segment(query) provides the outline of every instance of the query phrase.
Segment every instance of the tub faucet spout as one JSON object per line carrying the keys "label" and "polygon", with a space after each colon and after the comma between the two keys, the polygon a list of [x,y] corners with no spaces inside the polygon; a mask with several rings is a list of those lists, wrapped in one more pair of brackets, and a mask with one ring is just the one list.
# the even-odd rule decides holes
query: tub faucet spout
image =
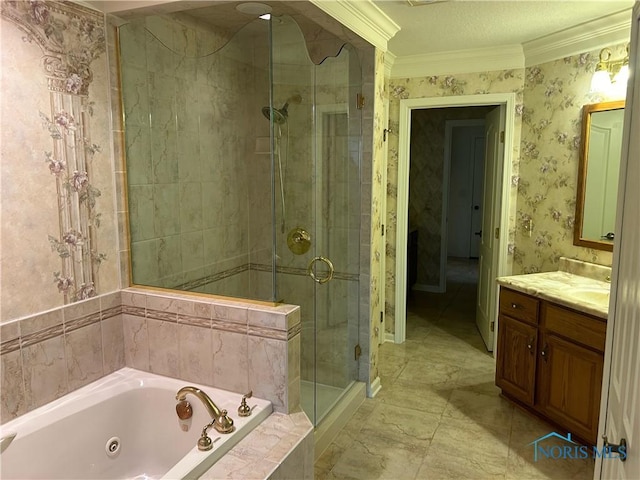
{"label": "tub faucet spout", "polygon": [[197,397],[203,404],[209,413],[213,421],[213,426],[219,433],[230,433],[234,430],[233,421],[227,414],[227,410],[220,410],[207,394],[199,388],[191,386],[184,386],[176,393],[176,398],[180,403],[186,399],[187,394],[191,394]]}

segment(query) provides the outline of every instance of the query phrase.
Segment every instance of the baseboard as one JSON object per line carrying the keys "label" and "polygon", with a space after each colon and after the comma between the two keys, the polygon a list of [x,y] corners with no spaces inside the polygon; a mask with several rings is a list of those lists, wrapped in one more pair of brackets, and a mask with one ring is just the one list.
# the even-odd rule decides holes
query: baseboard
{"label": "baseboard", "polygon": [[437,285],[436,285],[414,284],[413,289],[414,290],[433,293],[441,293],[443,292],[442,288],[438,285]]}
{"label": "baseboard", "polygon": [[374,398],[381,389],[382,387],[380,377],[376,377],[372,383],[371,381],[371,383],[367,390],[367,397],[372,398]]}
{"label": "baseboard", "polygon": [[366,397],[366,385],[362,382],[355,382],[353,385],[343,396],[316,428],[314,433],[315,447],[315,461],[317,461],[322,454],[328,447],[365,399]]}
{"label": "baseboard", "polygon": [[385,333],[385,338],[384,336],[385,343],[388,342],[395,343],[395,334],[393,333],[387,333],[389,332]]}

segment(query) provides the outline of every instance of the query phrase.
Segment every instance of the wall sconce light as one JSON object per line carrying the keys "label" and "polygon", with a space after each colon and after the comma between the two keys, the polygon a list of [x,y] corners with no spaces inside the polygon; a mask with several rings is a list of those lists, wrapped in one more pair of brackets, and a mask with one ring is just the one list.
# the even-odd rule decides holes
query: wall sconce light
{"label": "wall sconce light", "polygon": [[599,60],[592,78],[590,91],[593,93],[606,93],[612,96],[625,96],[629,74],[629,45],[627,45],[625,58],[620,60],[611,60],[612,51],[608,48],[603,48],[600,53]]}

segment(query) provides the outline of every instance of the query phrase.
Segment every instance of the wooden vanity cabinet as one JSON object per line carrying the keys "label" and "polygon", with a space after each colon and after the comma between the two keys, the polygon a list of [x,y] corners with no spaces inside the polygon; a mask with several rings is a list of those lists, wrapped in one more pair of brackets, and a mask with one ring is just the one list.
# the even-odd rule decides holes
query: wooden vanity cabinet
{"label": "wooden vanity cabinet", "polygon": [[536,355],[538,340],[538,309],[539,301],[532,297],[510,290],[503,289],[500,296],[499,317],[499,326],[496,365],[496,385],[501,388],[503,392],[529,406],[533,406],[535,401],[536,363]]}
{"label": "wooden vanity cabinet", "polygon": [[520,403],[586,442],[595,444],[597,436],[606,324],[604,319],[585,314],[502,287],[501,289],[497,353],[496,383],[502,390],[503,395]]}
{"label": "wooden vanity cabinet", "polygon": [[543,302],[541,312],[543,332],[540,338],[539,348],[537,406],[544,415],[586,441],[596,443],[597,435],[603,367],[606,321],[557,306],[548,302]]}

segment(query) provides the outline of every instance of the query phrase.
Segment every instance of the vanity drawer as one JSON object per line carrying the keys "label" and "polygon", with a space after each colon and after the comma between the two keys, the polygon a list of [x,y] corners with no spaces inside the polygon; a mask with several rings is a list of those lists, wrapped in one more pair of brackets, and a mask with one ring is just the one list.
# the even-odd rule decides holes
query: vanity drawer
{"label": "vanity drawer", "polygon": [[547,331],[555,333],[573,341],[604,353],[606,330],[606,322],[600,319],[577,312],[545,302],[544,301],[542,309],[542,315],[544,326]]}
{"label": "vanity drawer", "polygon": [[500,313],[507,315],[511,317],[534,325],[538,323],[538,314],[539,300],[530,296],[513,290],[502,288],[500,294]]}

